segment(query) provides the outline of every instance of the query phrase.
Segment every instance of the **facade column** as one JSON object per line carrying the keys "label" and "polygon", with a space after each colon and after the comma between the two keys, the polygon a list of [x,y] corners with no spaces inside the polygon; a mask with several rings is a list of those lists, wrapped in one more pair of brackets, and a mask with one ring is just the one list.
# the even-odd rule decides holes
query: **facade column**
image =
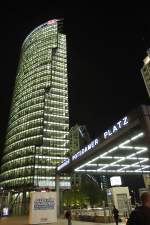
{"label": "facade column", "polygon": [[57,217],[61,216],[60,215],[60,178],[59,180],[60,177],[57,173],[56,176],[56,182],[55,180],[56,184],[56,201],[57,207],[56,205],[57,209]]}
{"label": "facade column", "polygon": [[23,190],[22,197],[22,210],[21,215],[25,215],[26,213],[26,204],[27,206],[26,201],[27,201],[26,196],[26,192],[27,191]]}

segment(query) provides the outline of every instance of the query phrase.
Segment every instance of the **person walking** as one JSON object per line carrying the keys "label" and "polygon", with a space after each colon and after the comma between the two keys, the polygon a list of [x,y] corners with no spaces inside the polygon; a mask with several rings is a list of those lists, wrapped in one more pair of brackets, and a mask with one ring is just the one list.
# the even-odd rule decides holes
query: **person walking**
{"label": "person walking", "polygon": [[150,192],[146,192],[142,194],[141,197],[142,206],[136,208],[131,214],[126,224],[127,225],[150,225]]}
{"label": "person walking", "polygon": [[114,218],[114,222],[115,220],[116,225],[118,225],[119,219],[119,213],[118,209],[114,206],[113,210],[112,211]]}
{"label": "person walking", "polygon": [[66,210],[65,216],[68,221],[68,225],[72,225],[71,218],[72,220],[71,209],[69,205],[67,212]]}

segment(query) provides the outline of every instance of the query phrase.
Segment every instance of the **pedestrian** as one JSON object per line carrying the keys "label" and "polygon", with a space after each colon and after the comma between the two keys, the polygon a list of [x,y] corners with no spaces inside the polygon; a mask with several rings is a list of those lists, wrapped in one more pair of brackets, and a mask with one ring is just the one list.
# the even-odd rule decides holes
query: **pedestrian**
{"label": "pedestrian", "polygon": [[119,213],[118,209],[114,206],[113,210],[112,211],[114,218],[114,222],[115,220],[116,225],[118,225],[119,219]]}
{"label": "pedestrian", "polygon": [[65,214],[65,216],[68,221],[68,225],[72,225],[71,218],[72,220],[71,210],[70,206],[69,206]]}
{"label": "pedestrian", "polygon": [[136,208],[131,214],[127,222],[127,225],[150,225],[150,192],[146,192],[141,195],[141,200],[142,204],[141,206]]}

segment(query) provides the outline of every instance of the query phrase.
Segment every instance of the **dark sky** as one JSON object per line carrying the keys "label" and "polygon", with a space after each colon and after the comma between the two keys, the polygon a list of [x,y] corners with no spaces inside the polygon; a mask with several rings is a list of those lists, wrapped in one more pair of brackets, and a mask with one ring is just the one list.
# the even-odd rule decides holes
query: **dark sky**
{"label": "dark sky", "polygon": [[67,36],[68,57],[69,92],[70,114],[70,125],[79,124],[85,124],[90,131],[91,137],[95,137],[131,110],[143,103],[149,104],[148,96],[140,73],[140,69],[143,64],[142,60],[146,55],[146,49],[150,47],[150,11],[146,12],[146,8],[134,8],[134,10],[127,11],[108,9],[108,7],[91,7],[87,8],[71,7],[58,7],[48,4],[32,5],[23,5],[17,6],[13,6],[1,7],[0,20],[1,29],[0,42],[0,61],[1,65],[0,82],[0,131],[1,147],[4,140],[5,130],[7,125],[9,109],[19,56],[21,45],[27,34],[37,26],[50,19],[57,18],[64,18],[64,25]]}

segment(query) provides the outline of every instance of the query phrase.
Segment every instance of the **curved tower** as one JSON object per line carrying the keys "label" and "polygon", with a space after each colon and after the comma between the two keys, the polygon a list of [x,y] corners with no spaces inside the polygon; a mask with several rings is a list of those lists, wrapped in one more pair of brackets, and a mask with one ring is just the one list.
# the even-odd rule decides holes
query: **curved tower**
{"label": "curved tower", "polygon": [[[4,152],[2,160],[1,173],[1,185],[5,188],[23,187],[25,186],[30,187],[47,186],[51,188],[55,188],[55,169],[56,165],[65,159],[65,154],[68,149],[68,133],[69,125],[68,102],[67,66],[66,43],[66,36],[62,33],[62,20],[50,20],[33,30],[26,38],[22,46],[20,59],[12,102]],[[64,180],[61,184],[63,186],[67,185]]]}
{"label": "curved tower", "polygon": [[144,63],[143,67],[141,69],[142,76],[144,80],[145,85],[149,96],[150,98],[150,49],[147,50],[147,55],[143,61]]}

